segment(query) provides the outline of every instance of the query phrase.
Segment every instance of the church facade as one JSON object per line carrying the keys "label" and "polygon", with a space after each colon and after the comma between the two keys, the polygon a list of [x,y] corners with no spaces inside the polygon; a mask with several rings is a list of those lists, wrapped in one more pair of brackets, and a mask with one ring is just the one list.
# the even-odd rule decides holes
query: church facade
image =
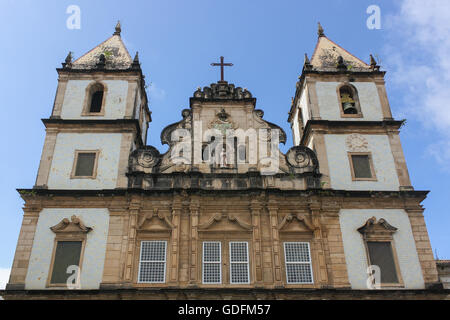
{"label": "church facade", "polygon": [[221,58],[222,80],[194,92],[188,109],[180,110],[180,121],[165,127],[161,134],[161,143],[170,146],[165,154],[146,144],[148,125],[151,121],[145,82],[137,54],[132,59],[121,39],[120,23],[113,36],[73,62],[71,53],[58,71],[58,86],[51,116],[44,120],[46,135],[35,187],[18,190],[25,203],[22,225],[5,298],[67,298],[144,299],[263,298],[267,299],[442,297],[437,271],[424,220],[422,203],[428,192],[413,190],[399,138],[402,121],[393,119],[385,88],[384,73],[372,57],[369,64],[357,58],[326,37],[320,25],[316,48],[310,59],[306,56],[289,113],[294,144],[285,155],[278,146],[286,141],[286,134],[281,127],[266,120],[250,91],[226,82],[223,77],[224,58]]}

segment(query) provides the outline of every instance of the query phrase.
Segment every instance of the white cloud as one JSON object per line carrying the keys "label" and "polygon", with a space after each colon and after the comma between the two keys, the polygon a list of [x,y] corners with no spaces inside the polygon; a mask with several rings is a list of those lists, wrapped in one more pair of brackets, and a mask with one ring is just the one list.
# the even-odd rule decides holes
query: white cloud
{"label": "white cloud", "polygon": [[386,68],[391,71],[392,80],[394,85],[399,87],[405,94],[403,103],[400,112],[408,117],[415,117],[423,123],[424,127],[430,130],[435,130],[438,134],[434,145],[429,146],[429,150],[435,157],[438,162],[450,171],[450,148],[450,79],[450,0],[403,0],[400,5],[400,9],[398,13],[386,19],[389,33],[389,39],[385,48],[385,56]]}
{"label": "white cloud", "polygon": [[8,283],[11,269],[7,268],[0,268],[0,290],[5,289],[6,284]]}
{"label": "white cloud", "polygon": [[160,88],[154,83],[150,83],[148,87],[149,91],[149,99],[160,100],[164,100],[165,96],[166,96],[166,92],[165,90]]}

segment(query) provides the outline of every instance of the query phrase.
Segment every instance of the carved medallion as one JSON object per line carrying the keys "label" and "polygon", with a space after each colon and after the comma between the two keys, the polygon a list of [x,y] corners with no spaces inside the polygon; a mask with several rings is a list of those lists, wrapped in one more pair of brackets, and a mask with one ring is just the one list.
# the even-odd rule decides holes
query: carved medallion
{"label": "carved medallion", "polygon": [[360,152],[364,152],[368,151],[368,143],[367,141],[362,135],[354,133],[354,134],[349,135],[346,140],[346,144],[349,151]]}

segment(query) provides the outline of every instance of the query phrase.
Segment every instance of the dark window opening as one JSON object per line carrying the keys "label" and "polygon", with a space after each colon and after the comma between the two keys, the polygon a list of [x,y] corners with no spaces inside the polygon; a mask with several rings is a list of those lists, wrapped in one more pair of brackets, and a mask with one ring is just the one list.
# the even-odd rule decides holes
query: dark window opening
{"label": "dark window opening", "polygon": [[368,155],[351,155],[352,159],[353,169],[355,179],[356,178],[372,178],[372,173],[370,164],[370,160]]}
{"label": "dark window opening", "polygon": [[68,267],[74,265],[79,267],[81,253],[82,241],[58,241],[56,249],[55,254],[51,279],[51,284],[66,284],[67,280],[73,273],[67,273]]}
{"label": "dark window opening", "polygon": [[398,279],[393,254],[392,247],[390,242],[367,242],[368,251],[371,265],[377,265],[380,269],[381,283],[398,283]]}
{"label": "dark window opening", "polygon": [[89,112],[93,113],[97,113],[101,111],[103,99],[103,90],[99,90],[94,92],[91,97],[91,102]]}
{"label": "dark window opening", "polygon": [[86,176],[87,177],[93,176],[96,157],[96,153],[79,153],[77,157],[77,160],[75,172],[75,176],[82,177]]}

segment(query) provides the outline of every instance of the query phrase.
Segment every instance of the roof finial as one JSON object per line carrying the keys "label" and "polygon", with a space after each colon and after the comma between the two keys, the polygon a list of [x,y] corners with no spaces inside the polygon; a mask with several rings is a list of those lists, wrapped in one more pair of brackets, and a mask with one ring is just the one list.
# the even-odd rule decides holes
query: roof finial
{"label": "roof finial", "polygon": [[307,55],[307,53],[305,53],[304,63],[305,65],[309,65],[310,63],[310,61]]}
{"label": "roof finial", "polygon": [[321,37],[325,37],[324,30],[319,21],[318,24],[318,36]]}
{"label": "roof finial", "polygon": [[140,63],[139,59],[138,52],[136,52],[132,65],[132,68],[135,69],[139,69],[140,67]]}
{"label": "roof finial", "polygon": [[65,57],[65,62],[63,63],[62,64],[64,68],[70,68],[72,65],[72,53],[70,50],[69,52],[66,58]]}
{"label": "roof finial", "polygon": [[372,70],[378,71],[380,68],[380,66],[378,66],[376,61],[372,54],[370,54],[370,66]]}
{"label": "roof finial", "polygon": [[113,35],[119,35],[120,37],[121,31],[121,27],[120,20],[119,20],[116,25],[115,27],[115,31]]}
{"label": "roof finial", "polygon": [[371,53],[370,55],[370,64],[373,68],[374,67],[378,64],[377,63],[375,59]]}

